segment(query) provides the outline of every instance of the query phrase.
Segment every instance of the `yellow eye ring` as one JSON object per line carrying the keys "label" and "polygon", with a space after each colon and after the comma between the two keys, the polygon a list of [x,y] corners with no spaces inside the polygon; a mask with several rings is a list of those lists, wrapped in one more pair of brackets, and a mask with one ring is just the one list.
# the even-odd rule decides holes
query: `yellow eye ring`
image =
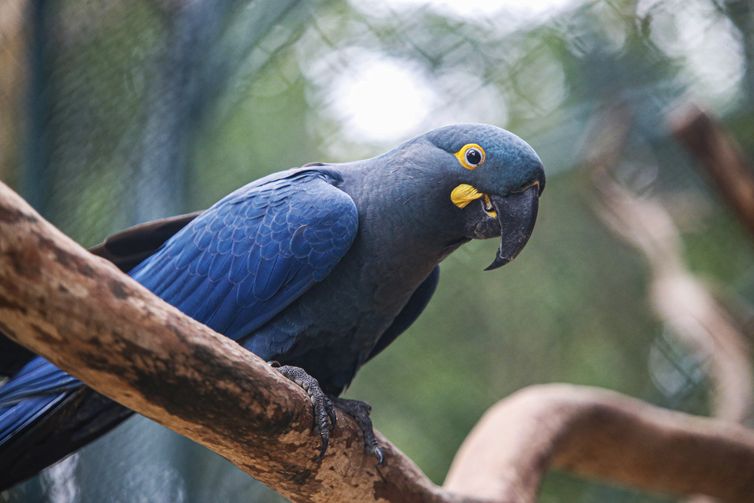
{"label": "yellow eye ring", "polygon": [[473,143],[464,145],[464,146],[454,154],[461,166],[469,170],[473,170],[485,162],[486,154],[484,150],[480,145]]}

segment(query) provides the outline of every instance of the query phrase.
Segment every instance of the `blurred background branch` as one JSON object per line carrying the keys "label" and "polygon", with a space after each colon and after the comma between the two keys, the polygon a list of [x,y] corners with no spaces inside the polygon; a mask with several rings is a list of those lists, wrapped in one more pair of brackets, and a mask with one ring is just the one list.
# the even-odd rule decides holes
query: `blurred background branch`
{"label": "blurred background branch", "polygon": [[747,429],[663,410],[612,392],[580,386],[551,384],[526,388],[492,406],[467,437],[455,457],[444,485],[449,491],[495,501],[501,501],[522,502],[536,501],[541,480],[550,465],[592,479],[601,479],[646,490],[680,495],[701,492],[719,497],[724,501],[749,501],[753,486],[751,482],[741,483],[741,475],[754,460],[748,450],[754,437]]}
{"label": "blurred background branch", "polygon": [[[714,385],[712,398],[714,416],[740,424],[750,419],[754,390],[748,342],[741,329],[726,310],[710,293],[705,284],[688,271],[684,259],[680,234],[671,217],[660,202],[649,197],[638,197],[615,182],[610,171],[611,167],[619,163],[632,123],[631,112],[621,106],[609,110],[598,122],[594,130],[609,138],[596,138],[592,144],[599,150],[589,153],[595,182],[600,195],[599,215],[616,234],[643,254],[649,264],[652,277],[649,298],[656,313],[670,328],[675,336],[694,351],[702,361],[707,361]],[[727,175],[723,167],[718,167],[723,183],[729,186],[735,176]],[[696,140],[708,144],[713,141],[704,134]],[[707,134],[714,134],[718,131],[707,130]]]}
{"label": "blurred background branch", "polygon": [[721,193],[723,199],[735,212],[737,217],[754,237],[754,172],[744,157],[741,149],[718,121],[692,103],[678,109],[671,115],[669,123],[673,133],[698,160],[708,174],[711,181]]}

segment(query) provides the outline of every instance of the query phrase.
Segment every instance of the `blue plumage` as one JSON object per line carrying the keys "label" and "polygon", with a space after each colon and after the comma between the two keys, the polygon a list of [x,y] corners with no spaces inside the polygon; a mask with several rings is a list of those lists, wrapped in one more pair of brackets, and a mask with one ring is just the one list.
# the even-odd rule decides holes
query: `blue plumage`
{"label": "blue plumage", "polygon": [[[416,138],[377,158],[338,165],[317,164],[273,174],[240,188],[200,214],[182,216],[134,228],[107,241],[98,251],[151,291],[186,314],[233,339],[262,358],[302,368],[310,375],[306,390],[337,396],[348,386],[358,369],[408,328],[423,311],[438,284],[440,260],[469,240],[503,236],[493,268],[509,262],[524,247],[536,219],[538,199],[544,185],[543,165],[531,147],[511,133],[492,126],[469,124],[442,128]],[[26,477],[99,436],[123,420],[131,412],[97,394],[39,356],[24,365],[0,390],[0,489]],[[380,454],[370,428],[364,432],[376,454]],[[6,360],[17,370],[25,352]],[[327,433],[320,431],[325,449]],[[315,406],[315,415],[326,414]]]}
{"label": "blue plumage", "polygon": [[13,379],[0,388],[0,446],[17,432],[21,430],[63,399],[68,392],[81,386],[79,381],[56,367],[45,359],[37,356],[24,366]]}
{"label": "blue plumage", "polygon": [[[166,301],[192,317],[234,340],[244,339],[329,273],[347,251],[355,237],[358,224],[356,207],[348,195],[331,185],[334,180],[325,173],[309,170],[297,170],[254,182],[224,198],[167,241],[158,251],[131,271],[131,276]],[[9,382],[0,388],[0,446],[15,433],[34,421],[45,410],[61,401],[67,393],[80,387],[82,383],[38,356],[30,362]],[[254,352],[264,359],[295,343],[294,337],[281,341],[268,338],[253,342]]]}
{"label": "blue plumage", "polygon": [[[153,292],[185,313],[232,339],[242,341],[287,306],[315,283],[325,278],[348,250],[356,234],[358,223],[357,211],[354,202],[348,195],[332,185],[335,180],[323,172],[311,170],[298,170],[250,184],[221,200],[163,245],[160,250],[130,272],[131,276]],[[255,345],[259,357],[266,358],[272,356],[260,340]]]}

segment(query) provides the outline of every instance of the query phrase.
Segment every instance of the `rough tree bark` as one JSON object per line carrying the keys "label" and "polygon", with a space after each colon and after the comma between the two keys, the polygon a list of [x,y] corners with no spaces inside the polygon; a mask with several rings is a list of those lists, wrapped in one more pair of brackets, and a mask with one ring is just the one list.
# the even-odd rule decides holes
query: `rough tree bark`
{"label": "rough tree bark", "polygon": [[613,393],[566,386],[537,387],[522,392],[494,407],[460,452],[444,489],[431,483],[416,466],[385,439],[386,464],[378,468],[363,450],[359,431],[354,422],[341,416],[327,456],[321,463],[314,462],[319,438],[311,433],[310,405],[304,393],[251,353],[167,305],[104,260],[94,257],[46,222],[10,189],[0,183],[0,329],[14,340],[44,356],[101,393],[221,454],[246,472],[294,501],[491,502],[533,502],[541,476],[550,465],[638,487],[679,493],[704,492],[732,502],[749,502],[754,491],[754,434],[741,427],[662,410]]}

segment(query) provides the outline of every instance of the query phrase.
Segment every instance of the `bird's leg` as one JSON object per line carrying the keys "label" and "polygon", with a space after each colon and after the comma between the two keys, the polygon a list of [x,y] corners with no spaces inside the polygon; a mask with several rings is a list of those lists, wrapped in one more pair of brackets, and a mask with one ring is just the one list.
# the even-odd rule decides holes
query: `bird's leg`
{"label": "bird's leg", "polygon": [[384,455],[382,449],[379,445],[375,436],[371,419],[370,418],[371,406],[365,402],[357,400],[330,397],[335,406],[350,416],[355,420],[362,432],[366,451],[375,456],[378,465],[382,465],[384,459]]}
{"label": "bird's leg", "polygon": [[331,400],[322,390],[317,380],[300,367],[285,365],[281,365],[274,361],[269,364],[278,371],[285,377],[301,387],[307,394],[312,402],[314,422],[314,429],[319,433],[321,440],[321,445],[320,452],[316,459],[318,462],[323,458],[328,448],[331,428],[335,429],[336,423],[336,416],[335,409]]}
{"label": "bird's leg", "polygon": [[275,361],[267,362],[285,377],[301,387],[308,394],[313,406],[314,428],[321,436],[321,447],[320,452],[316,459],[321,460],[324,456],[329,445],[330,431],[335,428],[337,422],[335,408],[336,406],[355,420],[362,432],[366,451],[375,456],[379,466],[384,462],[384,454],[376,439],[370,417],[371,406],[363,401],[332,397],[328,397],[322,390],[317,380],[300,367],[281,364]]}

